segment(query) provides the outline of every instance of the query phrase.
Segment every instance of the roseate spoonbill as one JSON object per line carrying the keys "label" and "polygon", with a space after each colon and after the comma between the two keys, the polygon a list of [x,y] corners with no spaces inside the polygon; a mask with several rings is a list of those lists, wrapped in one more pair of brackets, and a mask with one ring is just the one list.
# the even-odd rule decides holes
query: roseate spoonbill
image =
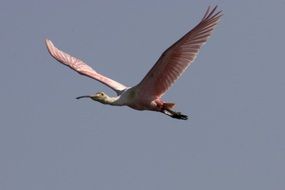
{"label": "roseate spoonbill", "polygon": [[50,40],[46,39],[46,43],[49,53],[58,61],[76,71],[80,74],[90,77],[106,85],[111,88],[117,93],[117,97],[111,97],[103,92],[99,92],[94,95],[89,95],[77,97],[77,99],[86,98],[90,98],[103,104],[107,104],[117,106],[121,106],[125,105],[137,110],[148,110],[161,112],[173,118],[187,120],[189,117],[173,110],[175,104],[166,102],[161,98],[165,93],[195,59],[202,45],[205,43],[222,16],[221,11],[216,12],[217,6],[212,9],[209,6],[201,21],[190,31],[165,51],[160,57],[156,63],[147,74],[140,83],[133,87],[128,87],[101,74],[95,71],[81,60],[74,57],[56,48]]}

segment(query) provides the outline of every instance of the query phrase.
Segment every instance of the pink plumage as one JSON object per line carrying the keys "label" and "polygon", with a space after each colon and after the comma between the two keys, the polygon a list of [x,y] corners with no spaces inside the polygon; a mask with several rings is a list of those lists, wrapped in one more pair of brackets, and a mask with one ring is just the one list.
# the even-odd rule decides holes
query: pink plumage
{"label": "pink plumage", "polygon": [[122,85],[122,84],[107,77],[103,75],[98,73],[88,65],[81,60],[70,55],[56,48],[50,40],[46,39],[46,43],[49,53],[57,60],[67,66],[76,71],[80,74],[87,76],[96,80],[108,86],[117,92],[118,94],[126,88],[126,86]]}
{"label": "pink plumage", "polygon": [[46,44],[49,52],[55,59],[81,74],[94,79],[110,87],[119,95],[115,97],[110,97],[102,92],[96,93],[93,97],[92,95],[77,97],[80,98],[90,98],[101,103],[106,104],[121,106],[125,105],[138,110],[148,110],[161,112],[176,119],[187,119],[188,117],[178,112],[173,111],[174,103],[166,103],[161,98],[171,86],[176,81],[195,59],[200,49],[210,36],[214,28],[218,23],[221,16],[222,16],[221,11],[216,12],[217,6],[212,9],[209,6],[201,21],[190,31],[165,51],[160,57],[156,63],[139,84],[133,87],[128,87],[97,72],[81,60],[70,55],[56,48],[50,40],[46,39]]}
{"label": "pink plumage", "polygon": [[217,5],[212,11],[209,6],[201,22],[174,44],[163,53],[157,62],[139,84],[138,86],[143,93],[147,92],[146,96],[157,98],[161,97],[168,89],[182,74],[195,59],[201,47],[207,40],[222,15],[221,16],[221,11],[216,13],[215,12]]}

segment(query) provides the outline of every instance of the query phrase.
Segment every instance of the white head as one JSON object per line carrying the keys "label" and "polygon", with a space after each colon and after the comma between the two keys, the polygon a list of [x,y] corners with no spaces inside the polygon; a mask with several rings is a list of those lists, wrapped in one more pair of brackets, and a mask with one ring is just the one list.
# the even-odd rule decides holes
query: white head
{"label": "white head", "polygon": [[80,96],[75,99],[88,98],[90,98],[95,101],[99,102],[103,104],[110,104],[113,102],[110,102],[110,98],[111,99],[106,93],[102,92],[98,92],[94,95],[90,95]]}

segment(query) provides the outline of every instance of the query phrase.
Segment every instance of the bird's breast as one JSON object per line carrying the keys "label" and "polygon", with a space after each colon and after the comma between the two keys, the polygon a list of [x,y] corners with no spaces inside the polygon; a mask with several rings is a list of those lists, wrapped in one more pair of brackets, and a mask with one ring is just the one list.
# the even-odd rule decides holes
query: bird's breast
{"label": "bird's breast", "polygon": [[145,97],[138,93],[138,92],[135,87],[128,89],[120,95],[119,99],[117,101],[119,106],[120,105],[125,105],[137,110],[153,110],[155,111],[160,110],[160,100],[158,103],[158,99],[155,100]]}
{"label": "bird's breast", "polygon": [[133,104],[136,100],[135,101],[136,97],[136,93],[134,89],[130,88],[131,89],[128,89],[121,94],[118,100],[117,99],[118,104],[123,105],[128,105]]}

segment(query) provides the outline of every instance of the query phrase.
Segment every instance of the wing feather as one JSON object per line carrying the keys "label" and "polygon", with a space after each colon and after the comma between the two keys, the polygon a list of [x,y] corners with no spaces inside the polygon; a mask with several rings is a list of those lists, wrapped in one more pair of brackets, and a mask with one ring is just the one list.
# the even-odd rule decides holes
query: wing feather
{"label": "wing feather", "polygon": [[58,61],[74,70],[80,74],[94,79],[106,85],[114,90],[117,94],[121,94],[126,88],[126,86],[103,75],[97,72],[81,60],[70,55],[62,51],[55,47],[53,43],[50,40],[46,39],[46,43],[48,50],[52,57],[53,57]]}
{"label": "wing feather", "polygon": [[194,27],[191,31],[186,34],[180,39],[165,51],[160,57],[156,63],[143,79],[137,86],[138,91],[141,96],[155,99],[161,97],[171,86],[182,74],[195,59],[201,47],[207,40],[211,34],[214,28],[218,23],[221,16],[222,16],[221,11],[216,12],[217,6],[215,6],[211,11],[211,7],[208,8],[205,14],[199,24]]}

